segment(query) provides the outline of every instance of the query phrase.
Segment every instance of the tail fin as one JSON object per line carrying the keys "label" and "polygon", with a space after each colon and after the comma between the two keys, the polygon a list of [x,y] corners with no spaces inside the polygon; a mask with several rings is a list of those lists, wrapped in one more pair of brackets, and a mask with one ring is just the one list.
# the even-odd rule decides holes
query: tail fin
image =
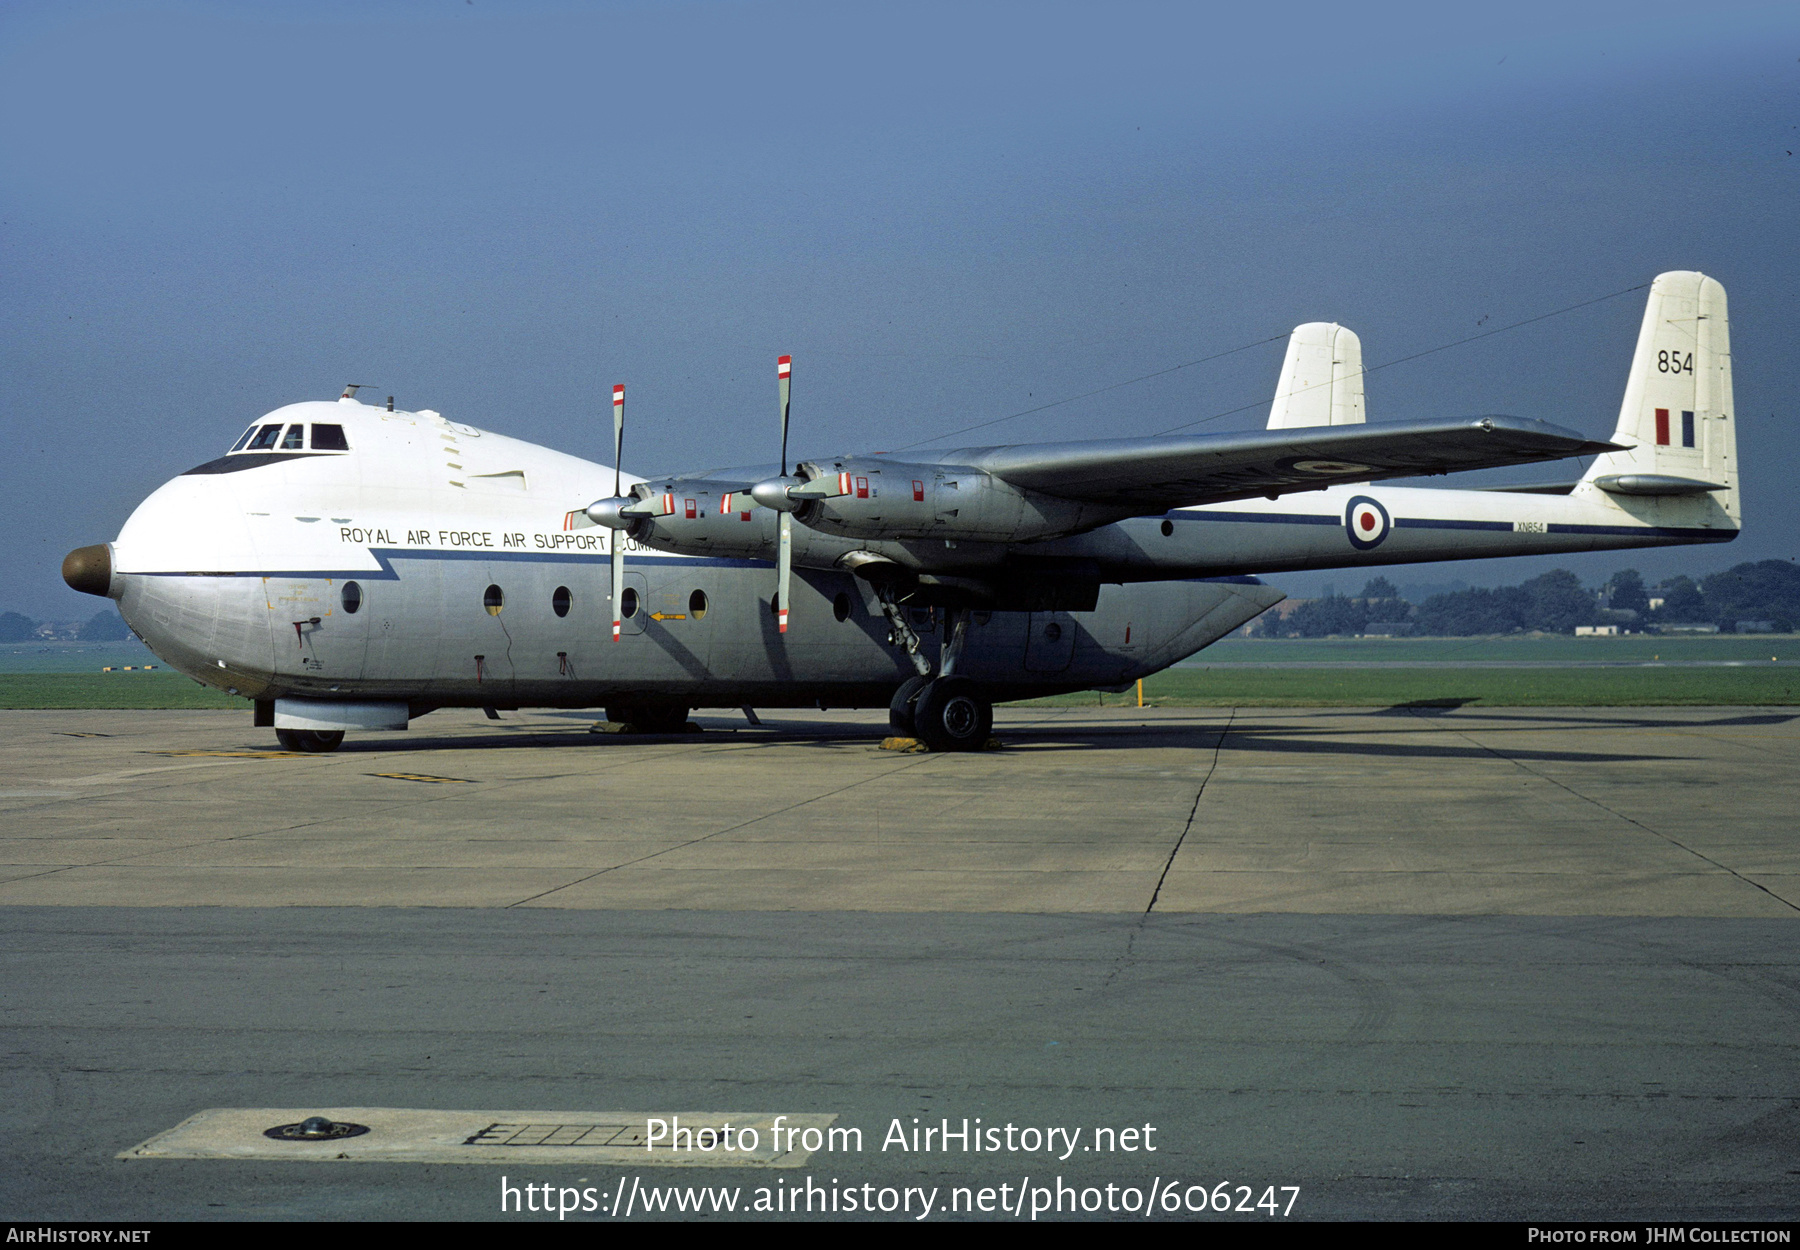
{"label": "tail fin", "polygon": [[1358,424],[1365,422],[1362,356],[1359,338],[1352,330],[1337,324],[1316,322],[1299,325],[1291,334],[1267,429]]}
{"label": "tail fin", "polygon": [[1629,449],[1599,456],[1582,480],[1620,500],[1633,496],[1654,498],[1669,515],[1658,519],[1665,524],[1707,524],[1736,529],[1741,524],[1734,428],[1733,397],[1726,294],[1719,282],[1698,272],[1676,271],[1660,274],[1652,284],[1613,441]]}

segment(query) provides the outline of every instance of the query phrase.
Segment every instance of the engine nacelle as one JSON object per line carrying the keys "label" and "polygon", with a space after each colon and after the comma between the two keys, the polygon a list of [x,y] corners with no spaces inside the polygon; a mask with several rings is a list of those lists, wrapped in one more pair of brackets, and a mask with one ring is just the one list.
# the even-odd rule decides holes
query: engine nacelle
{"label": "engine nacelle", "polygon": [[803,464],[798,468],[808,482],[789,491],[790,497],[806,501],[795,513],[798,522],[825,533],[864,540],[942,539],[948,541],[1013,543],[1035,541],[1073,534],[1121,519],[1127,512],[1021,490],[981,470],[965,467],[908,463],[868,458]]}
{"label": "engine nacelle", "polygon": [[667,479],[636,484],[628,502],[610,499],[597,501],[586,512],[598,524],[626,532],[632,540],[647,548],[685,554],[772,558],[775,542],[773,514],[752,502],[746,485],[709,479]]}

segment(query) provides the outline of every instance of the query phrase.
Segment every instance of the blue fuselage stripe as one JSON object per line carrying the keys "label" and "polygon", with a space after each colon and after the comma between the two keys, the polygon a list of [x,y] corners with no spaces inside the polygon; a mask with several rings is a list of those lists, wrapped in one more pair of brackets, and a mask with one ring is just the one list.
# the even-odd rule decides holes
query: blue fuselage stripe
{"label": "blue fuselage stripe", "polygon": [[[399,580],[393,565],[394,561],[425,560],[607,565],[610,561],[610,555],[584,555],[566,552],[503,552],[479,550],[436,550],[368,548],[369,553],[379,564],[379,569],[335,569],[220,571],[172,571],[150,572],[136,575],[166,577],[216,577],[326,579]],[[705,557],[684,557],[633,553],[628,556],[628,565],[678,565],[688,568],[750,568],[773,569],[773,562],[739,558]]]}
{"label": "blue fuselage stripe", "polygon": [[[1548,523],[1546,532],[1553,534],[1624,536],[1628,537],[1647,536],[1715,541],[1727,541],[1736,537],[1737,531],[1697,527],[1620,526]],[[1279,525],[1345,525],[1342,517],[1299,514],[1272,514],[1252,512],[1171,513],[1170,520],[1194,522],[1217,521]],[[1513,532],[1514,522],[1497,521],[1429,518],[1396,518],[1393,523],[1396,528],[1500,532]]]}
{"label": "blue fuselage stripe", "polygon": [[1417,518],[1399,518],[1394,523],[1397,528],[1408,528],[1477,531],[1510,532],[1514,529],[1513,523],[1509,521],[1495,521]]}
{"label": "blue fuselage stripe", "polygon": [[1342,526],[1344,522],[1342,517],[1329,515],[1291,514],[1278,515],[1252,512],[1208,512],[1204,513],[1171,513],[1168,519],[1188,522],[1215,521],[1274,524]]}

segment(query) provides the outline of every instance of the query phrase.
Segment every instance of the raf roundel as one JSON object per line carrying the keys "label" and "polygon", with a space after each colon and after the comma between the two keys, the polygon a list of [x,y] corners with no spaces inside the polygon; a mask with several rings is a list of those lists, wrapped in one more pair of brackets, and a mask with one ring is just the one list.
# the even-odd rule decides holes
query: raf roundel
{"label": "raf roundel", "polygon": [[1345,515],[1346,530],[1350,542],[1357,550],[1369,550],[1379,545],[1386,537],[1391,527],[1389,515],[1381,503],[1367,496],[1356,496],[1349,501]]}

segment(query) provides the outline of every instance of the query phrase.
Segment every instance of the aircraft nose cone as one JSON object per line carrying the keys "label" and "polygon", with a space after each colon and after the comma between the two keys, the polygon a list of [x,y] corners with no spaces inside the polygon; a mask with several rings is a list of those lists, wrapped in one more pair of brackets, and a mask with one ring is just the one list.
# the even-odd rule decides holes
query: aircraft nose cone
{"label": "aircraft nose cone", "polygon": [[62,565],[62,577],[70,587],[80,592],[108,598],[112,577],[112,564],[109,545],[101,544],[77,548],[66,556]]}

